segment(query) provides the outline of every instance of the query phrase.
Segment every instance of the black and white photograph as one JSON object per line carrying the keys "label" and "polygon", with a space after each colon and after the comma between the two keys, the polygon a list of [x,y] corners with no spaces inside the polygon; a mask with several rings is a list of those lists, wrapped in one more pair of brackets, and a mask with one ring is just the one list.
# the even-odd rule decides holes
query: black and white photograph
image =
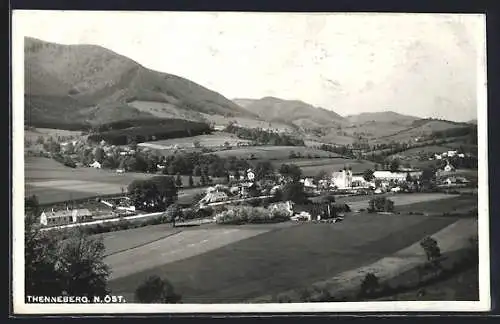
{"label": "black and white photograph", "polygon": [[491,310],[490,295],[485,15],[477,14],[372,13],[333,13],[85,11],[14,10],[12,14],[13,160],[13,309],[18,314],[127,313],[377,312],[430,311],[474,312]]}

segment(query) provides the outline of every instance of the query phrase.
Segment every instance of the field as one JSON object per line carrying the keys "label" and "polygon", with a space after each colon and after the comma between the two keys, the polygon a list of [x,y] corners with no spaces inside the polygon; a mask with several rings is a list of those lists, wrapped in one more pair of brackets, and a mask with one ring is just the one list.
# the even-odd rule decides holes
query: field
{"label": "field", "polygon": [[226,126],[232,121],[237,123],[240,127],[251,128],[255,128],[268,129],[280,131],[285,132],[293,132],[294,128],[290,126],[283,123],[262,121],[255,119],[243,117],[229,117],[229,118],[219,115],[201,114],[205,119],[216,124],[222,126]]}
{"label": "field", "polygon": [[[111,280],[110,284],[113,294],[124,295],[130,299],[136,287],[147,277],[154,274],[168,278],[182,295],[185,303],[224,302],[239,302],[268,293],[275,293],[313,283],[341,272],[367,264],[407,246],[439,230],[453,222],[451,218],[403,217],[367,214],[348,218],[342,223],[317,225],[313,224],[296,225],[263,233],[254,230],[251,235],[245,227],[235,229],[199,230],[186,231],[184,235],[178,234],[142,247],[113,255],[107,258],[108,264],[116,271],[118,276],[128,274]],[[231,231],[227,240],[219,231]],[[238,237],[237,242],[226,246],[234,239],[230,236]],[[214,245],[220,247],[207,251],[207,247]],[[241,236],[252,237],[242,240]]]}
{"label": "field", "polygon": [[418,155],[420,153],[426,154],[427,153],[441,153],[446,152],[451,149],[450,148],[445,146],[435,145],[428,145],[430,146],[418,147],[409,149],[400,153],[394,154],[397,155],[405,156],[409,157]]}
{"label": "field", "polygon": [[[416,193],[412,194],[388,194],[384,196],[393,201],[396,212],[417,211],[433,211],[438,209],[446,211],[451,211],[450,208],[460,205],[470,205],[474,203],[474,198],[467,196],[452,195],[439,193]],[[359,196],[340,198],[337,199],[338,202],[344,202],[348,204],[352,210],[367,208],[369,200],[377,196]],[[423,208],[423,210],[417,209],[418,208]],[[475,201],[477,203],[477,197]]]}
{"label": "field", "polygon": [[239,143],[251,143],[251,141],[240,139],[232,134],[222,132],[218,132],[213,134],[207,135],[200,135],[191,137],[168,139],[164,140],[140,143],[141,144],[137,144],[142,147],[146,147],[159,150],[168,149],[173,149],[176,145],[179,149],[188,148],[193,148],[193,143],[197,141],[200,143],[200,147],[223,147],[226,142],[228,142],[230,146],[235,146]]}
{"label": "field", "polygon": [[369,161],[360,161],[351,159],[339,158],[333,158],[321,165],[317,165],[309,166],[307,165],[301,166],[302,172],[305,176],[314,176],[321,171],[329,173],[336,171],[340,171],[343,167],[351,167],[353,173],[361,173],[368,169],[374,169],[374,163]]}
{"label": "field", "polygon": [[[36,157],[27,157],[25,161],[25,196],[37,195],[40,203],[45,204],[59,202],[71,199],[81,199],[103,195],[119,194],[134,180],[148,179],[156,175],[152,174],[130,173],[119,174],[108,170],[101,170],[90,168],[69,168],[51,159]],[[179,200],[184,200],[203,190],[202,188],[183,189],[179,194]],[[183,184],[187,186],[189,177],[182,176]],[[199,182],[196,176],[194,178],[195,183]],[[223,179],[214,179],[214,182],[218,182]]]}
{"label": "field", "polygon": [[253,146],[255,147],[234,148],[230,150],[221,151],[213,153],[225,158],[233,156],[243,158],[249,158],[253,153],[254,159],[286,160],[289,159],[291,151],[304,157],[308,156],[309,154],[313,157],[325,158],[338,157],[338,154],[303,146]]}
{"label": "field", "polygon": [[39,137],[43,137],[45,139],[51,137],[56,138],[60,136],[71,136],[78,137],[82,136],[80,131],[73,131],[57,129],[41,128],[34,128],[36,129],[25,130],[24,132],[24,136],[25,140],[30,140],[33,144]]}
{"label": "field", "polygon": [[392,198],[389,198],[395,201],[395,211],[398,212],[405,213],[418,211],[419,212],[431,214],[444,213],[465,212],[469,211],[474,208],[478,208],[478,198],[476,195],[466,196],[458,196],[452,195],[451,194],[452,198],[445,198],[435,202],[425,201],[427,202],[419,202],[407,204],[400,204],[398,207],[398,201]]}
{"label": "field", "polygon": [[[151,226],[151,235],[145,227],[140,233],[130,229],[126,236],[129,240],[121,247],[129,250],[109,256],[105,261],[115,270],[110,286],[114,294],[122,294],[131,299],[134,290],[147,276],[155,274],[170,280],[183,297],[183,302],[241,302],[267,293],[271,294],[308,285],[348,270],[366,265],[417,242],[426,235],[431,235],[456,221],[457,217],[432,217],[416,215],[385,215],[361,213],[347,216],[344,222],[336,224],[300,224],[288,223],[272,225],[226,226],[209,225],[204,227],[187,229],[164,239],[172,230],[156,230]],[[399,195],[392,197],[396,206],[417,203],[439,206],[445,201],[463,198],[438,194],[422,194],[418,195]],[[121,232],[115,232],[113,238],[107,240],[106,245],[116,252],[119,240],[125,243]],[[363,208],[367,208],[367,197],[349,197],[349,201],[355,200]],[[147,237],[153,242],[148,244]]]}

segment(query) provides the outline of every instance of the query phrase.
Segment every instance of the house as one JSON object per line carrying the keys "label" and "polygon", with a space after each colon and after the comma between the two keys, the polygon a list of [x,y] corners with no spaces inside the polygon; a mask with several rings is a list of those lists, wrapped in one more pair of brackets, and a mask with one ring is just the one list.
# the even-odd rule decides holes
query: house
{"label": "house", "polygon": [[374,171],[374,175],[375,179],[385,181],[391,181],[401,182],[406,181],[407,176],[408,174],[413,178],[417,178],[421,176],[422,175],[422,171],[414,170],[412,171],[402,172],[380,171]]}
{"label": "house", "polygon": [[458,157],[463,158],[465,158],[465,154],[461,153],[460,154],[459,152]]}
{"label": "house", "polygon": [[101,163],[97,162],[99,161],[94,161],[93,163],[88,166],[91,167],[100,169],[101,167]]}
{"label": "house", "polygon": [[454,157],[457,153],[457,151],[453,150],[451,150],[447,152],[447,156],[450,157]]}
{"label": "house", "polygon": [[397,181],[405,181],[406,179],[406,174],[405,172],[401,172],[381,171],[374,171],[373,175],[377,180],[388,181],[392,181],[390,180]]}
{"label": "house", "polygon": [[363,176],[364,175],[353,175],[352,178],[352,187],[355,188],[367,188],[376,186],[374,184],[374,183],[366,181]]}
{"label": "house", "polygon": [[329,180],[322,179],[320,180],[319,181],[319,187],[323,189],[328,189],[329,185]]}
{"label": "house", "polygon": [[63,225],[73,223],[79,222],[92,219],[92,213],[87,209],[76,209],[70,210],[70,209],[55,211],[53,209],[49,212],[43,211],[40,217],[40,222],[42,225],[49,226]]}
{"label": "house", "polygon": [[316,188],[316,184],[315,186],[314,181],[312,178],[307,178],[299,180],[303,183],[305,188]]}
{"label": "house", "polygon": [[118,169],[117,168],[116,173],[124,173],[125,171],[125,169]]}
{"label": "house", "polygon": [[450,172],[455,171],[455,167],[448,162],[450,161],[447,161],[447,163],[445,167],[444,166],[443,171],[448,172]]}

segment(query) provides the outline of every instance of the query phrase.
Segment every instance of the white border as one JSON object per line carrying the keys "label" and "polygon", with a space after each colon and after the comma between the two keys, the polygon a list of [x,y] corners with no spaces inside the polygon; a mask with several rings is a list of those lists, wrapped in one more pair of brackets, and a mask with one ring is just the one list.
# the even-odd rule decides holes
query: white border
{"label": "white border", "polygon": [[478,85],[477,89],[478,161],[482,161],[478,166],[478,182],[479,210],[478,225],[480,254],[479,275],[479,293],[480,301],[473,302],[451,301],[427,301],[369,302],[265,304],[165,304],[158,305],[146,304],[67,304],[63,305],[47,304],[24,304],[24,224],[23,220],[24,174],[24,44],[24,35],[21,24],[17,18],[17,11],[12,12],[12,35],[13,135],[13,222],[13,308],[15,314],[70,314],[101,313],[105,314],[136,313],[273,313],[346,312],[406,312],[410,311],[429,312],[466,312],[489,311],[491,306],[490,290],[489,245],[489,214],[487,130],[486,48],[486,22],[485,15],[475,15],[483,17],[483,23],[479,32],[483,35],[478,46]]}

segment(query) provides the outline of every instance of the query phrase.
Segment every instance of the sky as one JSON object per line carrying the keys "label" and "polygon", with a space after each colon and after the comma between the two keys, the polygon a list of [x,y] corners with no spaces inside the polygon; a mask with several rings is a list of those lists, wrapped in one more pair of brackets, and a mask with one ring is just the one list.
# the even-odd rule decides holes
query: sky
{"label": "sky", "polygon": [[468,14],[399,14],[253,13],[167,12],[125,12],[15,11],[13,15],[13,36],[14,42],[27,36],[62,44],[91,44],[100,45],[130,58],[151,69],[181,76],[220,93],[230,99],[272,96],[284,99],[299,100],[345,115],[388,110],[420,117],[428,117],[465,121],[477,118],[478,84],[484,84],[485,45],[484,16]]}

